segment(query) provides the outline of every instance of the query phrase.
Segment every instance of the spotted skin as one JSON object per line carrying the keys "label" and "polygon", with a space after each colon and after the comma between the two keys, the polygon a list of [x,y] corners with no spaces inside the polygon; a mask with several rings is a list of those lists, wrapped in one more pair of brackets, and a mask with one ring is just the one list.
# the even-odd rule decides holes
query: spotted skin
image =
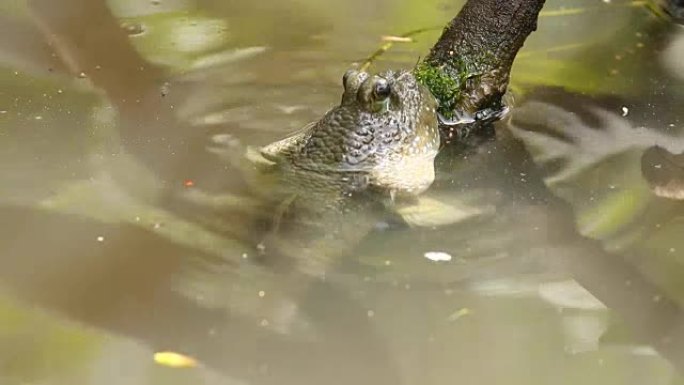
{"label": "spotted skin", "polygon": [[333,108],[318,121],[310,124],[292,136],[264,147],[261,152],[264,157],[276,163],[286,174],[302,176],[306,175],[306,186],[324,187],[331,184],[351,190],[372,189],[402,195],[416,195],[426,190],[434,180],[434,159],[439,149],[440,141],[435,110],[437,103],[432,94],[407,71],[389,71],[376,75],[349,69],[343,77],[344,91],[340,105]]}

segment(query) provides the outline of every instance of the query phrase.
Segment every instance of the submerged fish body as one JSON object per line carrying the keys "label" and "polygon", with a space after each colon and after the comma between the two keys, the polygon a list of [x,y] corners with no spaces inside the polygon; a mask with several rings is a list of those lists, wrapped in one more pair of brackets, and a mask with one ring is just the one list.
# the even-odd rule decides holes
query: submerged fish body
{"label": "submerged fish body", "polygon": [[266,146],[260,150],[263,156],[277,165],[278,171],[287,176],[287,180],[313,193],[332,188],[344,193],[351,193],[370,190],[390,193],[394,195],[416,195],[426,190],[434,180],[434,159],[439,149],[440,141],[435,110],[437,101],[424,86],[418,83],[410,72],[386,72],[376,75],[350,70],[344,75],[344,93],[340,104],[329,111],[318,121],[310,124],[289,137]]}
{"label": "submerged fish body", "polygon": [[308,125],[288,137],[261,148],[260,155],[272,165],[267,171],[277,181],[268,193],[277,204],[271,219],[271,231],[263,241],[268,250],[275,250],[279,254],[275,259],[295,262],[296,270],[311,276],[323,276],[336,258],[357,243],[384,219],[386,203],[405,198],[410,200],[427,189],[435,179],[434,160],[441,146],[435,110],[437,102],[430,92],[408,71],[386,72],[376,75],[350,70],[343,77],[344,91],[340,104],[329,111],[319,120]]}

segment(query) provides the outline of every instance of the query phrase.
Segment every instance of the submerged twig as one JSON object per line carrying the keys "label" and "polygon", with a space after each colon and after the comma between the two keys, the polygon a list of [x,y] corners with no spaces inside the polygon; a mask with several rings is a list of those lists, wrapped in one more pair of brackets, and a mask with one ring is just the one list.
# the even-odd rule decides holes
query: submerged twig
{"label": "submerged twig", "polygon": [[[383,38],[384,43],[375,51],[367,58],[362,62],[359,68],[362,71],[366,71],[373,62],[393,47],[395,43],[399,42],[401,43],[414,41],[411,38],[422,33],[432,31],[438,30],[442,27],[427,27],[429,28],[424,28],[413,30],[397,36],[393,36],[394,39],[389,39]],[[411,39],[409,40],[400,40],[402,39]]]}

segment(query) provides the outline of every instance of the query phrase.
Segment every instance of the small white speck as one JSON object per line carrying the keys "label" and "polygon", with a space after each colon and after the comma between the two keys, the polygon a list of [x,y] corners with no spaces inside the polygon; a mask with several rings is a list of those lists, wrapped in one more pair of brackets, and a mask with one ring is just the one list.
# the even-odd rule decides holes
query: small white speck
{"label": "small white speck", "polygon": [[247,259],[248,258],[248,254],[247,253],[243,253],[241,257],[244,259]]}
{"label": "small white speck", "polygon": [[35,116],[34,119],[37,120],[42,120],[43,118],[43,117],[39,115],[40,116]]}
{"label": "small white speck", "polygon": [[262,290],[258,292],[258,296],[262,298],[265,297],[266,294],[265,291]]}
{"label": "small white speck", "polygon": [[137,216],[133,219],[137,222],[140,222],[141,218],[138,216]]}
{"label": "small white speck", "polygon": [[260,326],[265,327],[269,325],[269,324],[268,320],[264,319],[263,318],[260,322]]}
{"label": "small white speck", "polygon": [[153,227],[154,229],[158,229],[161,228],[161,223],[154,223]]}
{"label": "small white speck", "polygon": [[95,239],[99,242],[103,242],[105,238],[103,236],[99,236]]}
{"label": "small white speck", "polygon": [[390,266],[391,265],[391,261],[389,260],[385,260],[384,264],[387,266]]}
{"label": "small white speck", "polygon": [[676,250],[675,248],[670,248],[669,251],[670,253],[674,253]]}
{"label": "small white speck", "polygon": [[62,94],[63,92],[63,90],[62,89],[58,89],[57,92],[58,94]]}
{"label": "small white speck", "polygon": [[452,257],[451,255],[445,252],[433,251],[428,252],[424,253],[424,257],[432,261],[436,262],[447,261],[451,261]]}
{"label": "small white speck", "polygon": [[625,117],[628,115],[629,111],[629,110],[626,106],[622,106],[621,111],[622,109],[622,116]]}
{"label": "small white speck", "polygon": [[374,317],[375,314],[373,310],[368,310],[367,312],[367,316],[370,318]]}
{"label": "small white speck", "polygon": [[0,114],[5,114],[8,112],[5,110],[0,110]]}
{"label": "small white speck", "polygon": [[662,168],[662,165],[661,164],[657,164],[653,166],[655,167],[654,168],[658,169]]}

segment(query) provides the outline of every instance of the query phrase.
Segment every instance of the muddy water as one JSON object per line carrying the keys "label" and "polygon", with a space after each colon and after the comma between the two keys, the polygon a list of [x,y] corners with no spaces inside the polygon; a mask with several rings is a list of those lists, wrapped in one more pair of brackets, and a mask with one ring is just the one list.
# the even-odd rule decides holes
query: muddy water
{"label": "muddy water", "polygon": [[[427,196],[444,204],[426,212],[403,213],[417,226],[402,225],[395,214],[337,215],[312,223],[325,235],[302,242],[296,230],[281,250],[264,250],[263,240],[278,209],[275,187],[235,157],[235,149],[269,143],[315,119],[340,100],[342,73],[381,46],[381,37],[428,27],[410,43],[396,43],[371,69],[410,68],[437,38],[439,27],[456,14],[460,2],[378,0],[367,2],[161,0],[151,1],[7,1],[0,3],[0,367],[0,384],[534,384],[676,384],[683,360],[680,306],[682,299],[682,204],[657,191],[653,181],[677,181],[682,169],[660,157],[641,159],[655,143],[673,154],[683,152],[681,103],[684,98],[683,31],[632,2],[548,1],[537,32],[527,44],[514,69],[515,110],[510,120],[499,125],[497,137],[477,146],[446,149],[437,159],[437,180]],[[268,255],[327,257],[325,277],[302,274],[269,259]],[[174,352],[187,358],[174,360],[158,352]]]}

